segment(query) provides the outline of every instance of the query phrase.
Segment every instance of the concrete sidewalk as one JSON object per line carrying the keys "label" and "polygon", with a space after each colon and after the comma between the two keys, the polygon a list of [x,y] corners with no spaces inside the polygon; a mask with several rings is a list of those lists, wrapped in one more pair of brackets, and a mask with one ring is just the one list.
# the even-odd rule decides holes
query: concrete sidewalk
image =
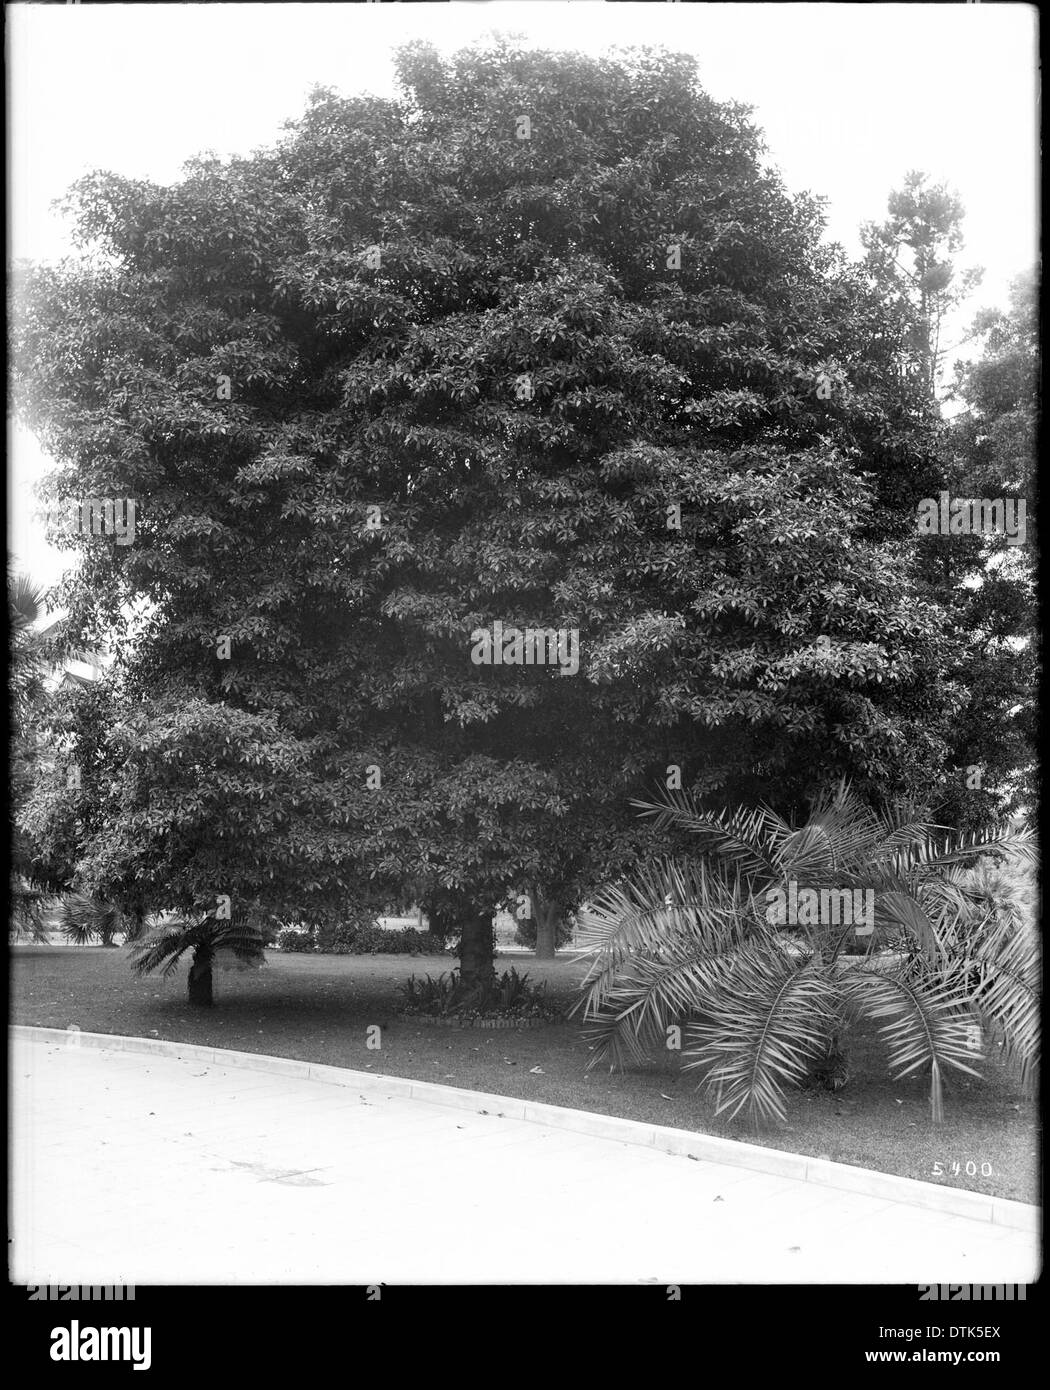
{"label": "concrete sidewalk", "polygon": [[62,1046],[52,1041],[13,1037],[11,1047],[13,1238],[10,1277],[16,1283],[658,1283],[1032,1283],[1040,1264],[1035,1234],[891,1201],[492,1114],[481,1115],[424,1101],[191,1059]]}

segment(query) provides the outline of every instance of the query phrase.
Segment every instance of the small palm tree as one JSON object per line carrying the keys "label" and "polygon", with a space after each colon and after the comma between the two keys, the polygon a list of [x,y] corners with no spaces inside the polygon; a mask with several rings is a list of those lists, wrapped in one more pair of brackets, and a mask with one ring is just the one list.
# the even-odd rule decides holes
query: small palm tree
{"label": "small palm tree", "polygon": [[96,940],[104,947],[115,947],[115,936],[123,932],[128,940],[135,935],[134,924],[115,904],[101,900],[87,893],[73,892],[63,897],[59,905],[57,923],[59,930],[71,944],[86,945]]}
{"label": "small palm tree", "polygon": [[188,980],[188,997],[191,1004],[205,1006],[213,1005],[213,967],[221,953],[227,952],[244,965],[261,965],[264,958],[265,935],[256,926],[218,918],[213,909],[196,921],[181,920],[157,925],[132,944],[132,968],[142,977],[160,968],[164,977],[173,974],[186,951],[192,951]]}
{"label": "small palm tree", "polygon": [[10,655],[9,684],[14,725],[17,731],[24,732],[29,724],[32,711],[40,696],[47,667],[43,640],[35,626],[46,610],[44,592],[31,578],[8,568],[9,627]]}
{"label": "small palm tree", "polygon": [[[28,870],[24,872],[13,871],[11,878],[11,898],[10,919],[12,938],[17,941],[28,940],[37,944],[50,944],[50,934],[48,914],[55,895],[53,889],[33,878]],[[17,859],[18,855],[13,853],[13,858]]]}
{"label": "small palm tree", "polygon": [[[629,881],[605,888],[580,913],[578,944],[592,962],[573,1011],[583,1014],[594,1042],[592,1066],[605,1059],[613,1069],[667,1045],[669,1028],[684,1028],[686,1066],[698,1070],[719,1111],[756,1121],[786,1118],[785,1091],[813,1076],[836,1088],[849,1078],[845,1044],[850,1024],[860,1017],[876,1021],[895,1078],[929,1068],[932,1119],[943,1118],[943,1074],[949,1068],[971,1073],[981,1054],[981,1023],[1001,1045],[1026,1086],[1033,1085],[1039,1054],[1038,943],[1033,923],[987,896],[987,884],[972,883],[968,867],[980,853],[1009,854],[1030,863],[1034,854],[1029,832],[977,835],[955,833],[914,820],[905,806],[875,813],[842,784],[815,803],[806,822],[797,827],[767,809],[707,814],[685,792],[669,792],[661,803],[635,802],[660,830],[675,828],[697,835],[700,853],[691,859],[659,859]],[[855,923],[834,910],[785,924],[770,908],[790,895],[801,884],[821,903],[843,904],[842,893],[871,893],[866,953],[859,962],[844,959],[845,946],[856,939]]]}
{"label": "small palm tree", "polygon": [[41,857],[32,837],[21,823],[19,811],[29,797],[40,772],[40,756],[36,738],[47,709],[47,675],[66,659],[86,661],[93,655],[73,643],[67,619],[56,620],[46,632],[38,625],[47,612],[45,591],[28,576],[8,567],[9,637],[9,687],[13,729],[10,751],[10,784],[13,807],[14,834],[12,840],[11,919],[15,937],[49,943],[48,917],[56,897],[68,885]]}
{"label": "small palm tree", "polygon": [[[47,666],[36,625],[45,611],[44,592],[27,576],[8,568],[9,636],[9,686],[13,738],[10,749],[12,798],[17,806],[27,795],[34,776],[35,753],[31,732],[34,713],[42,697]],[[45,944],[49,941],[46,913],[54,894],[54,888],[40,879],[28,840],[16,818],[12,848],[11,881],[11,924],[15,937]]]}

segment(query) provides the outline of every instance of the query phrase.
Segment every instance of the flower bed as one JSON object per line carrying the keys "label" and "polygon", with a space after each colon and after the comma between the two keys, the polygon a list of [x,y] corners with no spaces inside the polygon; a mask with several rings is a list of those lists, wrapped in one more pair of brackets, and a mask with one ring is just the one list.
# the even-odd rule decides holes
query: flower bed
{"label": "flower bed", "polygon": [[422,981],[413,976],[398,988],[403,999],[398,1014],[407,1020],[414,1018],[430,1023],[453,1027],[512,1028],[535,1027],[560,1015],[561,1009],[546,997],[546,985],[531,985],[528,975],[520,975],[513,968],[488,984],[465,990],[460,981],[459,972],[442,973],[435,979],[428,975]]}

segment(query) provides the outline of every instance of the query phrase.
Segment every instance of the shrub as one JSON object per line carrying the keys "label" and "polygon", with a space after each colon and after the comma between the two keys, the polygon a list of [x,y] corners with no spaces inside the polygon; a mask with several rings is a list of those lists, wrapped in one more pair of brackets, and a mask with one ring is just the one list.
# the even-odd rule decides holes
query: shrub
{"label": "shrub", "polygon": [[350,909],[340,922],[323,922],[316,930],[317,949],[324,953],[344,953],[350,948],[359,933],[371,929],[375,924],[375,914],[365,910]]}
{"label": "shrub", "polygon": [[553,1017],[560,1011],[547,997],[545,985],[531,985],[528,975],[519,975],[513,968],[487,985],[468,990],[463,987],[458,971],[443,972],[435,979],[428,975],[422,981],[413,976],[398,988],[405,1001],[401,1009],[403,1014],[469,1017]]}
{"label": "shrub", "polygon": [[[519,920],[515,931],[514,940],[517,945],[531,949],[535,949],[536,943],[536,923],[534,918]],[[572,924],[568,917],[563,917],[555,923],[555,945],[556,949],[563,947],[571,943],[573,934]]]}
{"label": "shrub", "polygon": [[373,921],[351,920],[337,924],[326,924],[310,929],[288,927],[279,931],[276,940],[277,949],[288,952],[306,952],[315,951],[327,954],[406,954],[411,955],[442,954],[445,948],[441,938],[414,929],[398,930],[379,928]]}
{"label": "shrub", "polygon": [[404,1013],[441,1014],[448,1012],[450,1003],[455,993],[458,983],[458,972],[453,970],[450,976],[443,972],[435,979],[428,974],[421,980],[414,975],[397,988],[403,996],[405,1001],[400,1011]]}
{"label": "shrub", "polygon": [[283,952],[312,952],[315,948],[312,931],[293,928],[285,928],[278,933],[276,940],[276,947]]}
{"label": "shrub", "polygon": [[442,954],[445,948],[441,939],[428,932],[421,932],[415,929],[393,930],[370,926],[350,931],[332,950],[337,953],[364,954],[407,954],[411,955]]}

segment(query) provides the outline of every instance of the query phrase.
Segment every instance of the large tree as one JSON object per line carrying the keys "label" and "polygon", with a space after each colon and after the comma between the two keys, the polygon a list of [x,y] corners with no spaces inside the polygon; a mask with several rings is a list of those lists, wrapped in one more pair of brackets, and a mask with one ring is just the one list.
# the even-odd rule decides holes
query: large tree
{"label": "large tree", "polygon": [[[943,329],[981,280],[981,271],[958,272],[954,259],[964,246],[964,210],[957,193],[916,170],[889,196],[887,221],[864,228],[865,269],[897,319],[905,386],[927,421],[928,469],[908,480],[912,509],[924,498],[1023,499],[1034,514],[1034,470],[1038,359],[1034,283],[1023,276],[1012,287],[1009,310],[982,310],[958,344],[946,345]],[[931,800],[939,818],[951,824],[976,828],[1033,801],[1035,652],[1033,561],[1035,542],[1033,514],[1021,544],[1003,534],[944,534],[924,539],[915,571],[957,632],[957,654],[950,678],[965,695],[949,734],[945,764],[956,771]],[[982,351],[977,360],[956,363],[953,383],[944,385],[944,369],[954,348],[977,341]],[[952,408],[942,416],[939,399]]]}
{"label": "large tree", "polygon": [[1012,282],[1008,309],[984,309],[974,319],[972,334],[982,347],[975,360],[957,363],[951,396],[962,407],[947,428],[947,465],[943,484],[952,497],[1024,501],[1024,531],[1015,510],[1013,538],[1004,531],[935,539],[928,561],[964,637],[958,674],[968,691],[967,707],[955,725],[952,761],[969,775],[957,779],[941,811],[956,824],[979,825],[994,815],[1023,808],[1033,817],[1036,803],[1036,692],[1039,670],[1035,592],[1035,567],[1037,548],[1036,476],[1039,361],[1035,277],[1025,274]]}
{"label": "large tree", "polygon": [[[502,41],[445,59],[421,44],[400,52],[396,101],[318,91],[278,147],[245,158],[193,160],[172,187],[98,173],[70,194],[86,258],[28,271],[16,339],[16,401],[57,462],[52,497],[137,499],[135,543],[74,537],[86,555],[65,596],[81,628],[115,634],[121,652],[112,677],[129,718],[109,737],[118,773],[103,828],[84,851],[101,884],[209,909],[221,893],[240,911],[318,920],[364,892],[392,896],[410,882],[434,915],[460,932],[464,978],[491,973],[491,909],[511,885],[531,885],[544,903],[566,906],[630,865],[639,845],[628,798],[654,784],[789,806],[836,772],[864,791],[928,793],[941,779],[947,727],[960,702],[942,612],[914,586],[910,487],[928,464],[925,433],[902,382],[896,320],[859,270],[823,242],[820,205],[784,191],[743,108],[716,103],[699,88],[692,59],[645,50],[615,59],[520,51]],[[473,634],[496,623],[579,634],[579,673],[548,666],[472,664]]]}

